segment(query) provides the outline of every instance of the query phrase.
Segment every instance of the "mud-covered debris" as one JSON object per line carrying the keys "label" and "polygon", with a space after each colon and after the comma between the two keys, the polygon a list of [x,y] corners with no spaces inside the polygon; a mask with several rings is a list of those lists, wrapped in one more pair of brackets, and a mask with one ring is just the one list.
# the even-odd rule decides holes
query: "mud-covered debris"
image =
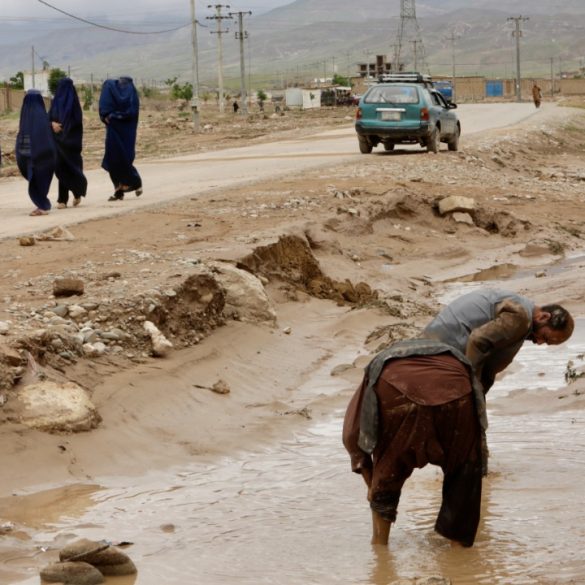
{"label": "mud-covered debris", "polygon": [[19,239],[19,245],[24,247],[28,247],[33,246],[37,243],[34,237],[30,236],[24,236],[20,238]]}
{"label": "mud-covered debris", "polygon": [[471,198],[462,196],[449,196],[439,201],[438,207],[440,215],[444,216],[447,214],[457,212],[472,213],[476,208],[475,200]]}

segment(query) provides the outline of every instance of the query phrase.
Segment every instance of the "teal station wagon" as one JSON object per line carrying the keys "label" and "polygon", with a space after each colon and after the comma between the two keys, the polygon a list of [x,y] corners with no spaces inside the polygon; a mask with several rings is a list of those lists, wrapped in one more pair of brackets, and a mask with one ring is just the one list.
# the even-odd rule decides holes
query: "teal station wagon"
{"label": "teal station wagon", "polygon": [[439,152],[441,142],[447,143],[449,150],[457,152],[461,130],[460,121],[453,110],[457,108],[456,104],[447,102],[441,93],[434,89],[431,78],[414,72],[385,75],[361,97],[357,110],[355,126],[358,137],[360,152],[365,154],[371,153],[373,148],[382,142],[385,150],[393,150],[396,144],[419,144],[430,152]]}

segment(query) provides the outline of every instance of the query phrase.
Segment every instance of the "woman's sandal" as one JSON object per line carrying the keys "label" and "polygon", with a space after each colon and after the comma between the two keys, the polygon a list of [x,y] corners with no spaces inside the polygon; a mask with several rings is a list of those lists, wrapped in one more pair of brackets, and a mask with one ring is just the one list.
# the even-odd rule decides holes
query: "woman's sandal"
{"label": "woman's sandal", "polygon": [[32,216],[41,216],[48,215],[49,213],[49,211],[43,210],[39,208],[35,209],[36,210],[31,211],[29,215]]}
{"label": "woman's sandal", "polygon": [[114,192],[114,194],[108,198],[108,201],[120,201],[124,199],[124,193],[122,190],[118,189]]}
{"label": "woman's sandal", "polygon": [[137,188],[135,192],[135,195],[138,197],[142,195],[143,191],[142,187],[138,188]]}

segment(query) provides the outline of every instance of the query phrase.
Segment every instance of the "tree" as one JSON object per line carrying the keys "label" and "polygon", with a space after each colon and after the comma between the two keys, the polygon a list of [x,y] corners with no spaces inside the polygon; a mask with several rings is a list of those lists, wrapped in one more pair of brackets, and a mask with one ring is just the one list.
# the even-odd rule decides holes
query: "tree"
{"label": "tree", "polygon": [[258,90],[256,95],[257,99],[261,104],[268,99],[268,97],[266,93],[262,90],[260,90],[262,89]]}
{"label": "tree", "polygon": [[93,87],[89,85],[83,85],[82,88],[82,92],[83,110],[87,111],[90,110],[94,100],[93,91]]}
{"label": "tree", "polygon": [[333,77],[332,81],[333,85],[337,85],[345,87],[351,87],[352,85],[350,79],[342,76],[336,73]]}
{"label": "tree", "polygon": [[48,84],[49,90],[52,95],[55,95],[56,90],[58,84],[60,80],[67,77],[67,73],[59,68],[52,68],[49,73]]}
{"label": "tree", "polygon": [[24,89],[24,74],[21,70],[14,75],[14,76],[10,78],[9,83],[10,87],[14,89]]}
{"label": "tree", "polygon": [[189,101],[193,98],[193,87],[191,83],[185,83],[183,84],[173,83],[171,91],[173,99],[183,99]]}

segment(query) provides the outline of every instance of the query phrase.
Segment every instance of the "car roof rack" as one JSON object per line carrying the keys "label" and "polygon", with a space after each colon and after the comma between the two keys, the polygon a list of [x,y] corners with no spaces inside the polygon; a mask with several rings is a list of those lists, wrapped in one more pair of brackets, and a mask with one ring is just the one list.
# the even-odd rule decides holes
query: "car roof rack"
{"label": "car roof rack", "polygon": [[382,83],[419,83],[433,87],[432,76],[416,72],[400,72],[380,75],[377,82]]}

